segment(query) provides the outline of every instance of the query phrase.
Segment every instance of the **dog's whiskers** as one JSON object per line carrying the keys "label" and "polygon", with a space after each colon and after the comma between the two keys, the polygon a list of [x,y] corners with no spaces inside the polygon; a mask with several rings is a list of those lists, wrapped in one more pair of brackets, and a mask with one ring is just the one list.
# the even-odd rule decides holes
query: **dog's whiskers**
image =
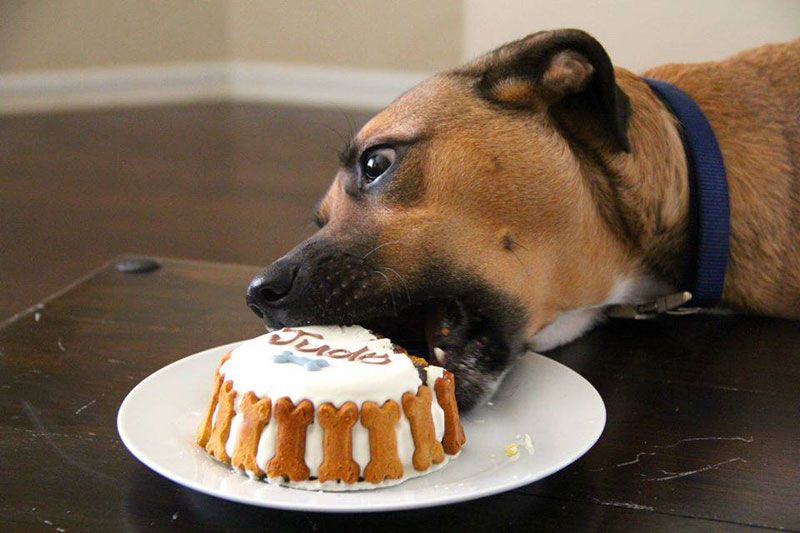
{"label": "dog's whiskers", "polygon": [[380,271],[376,270],[372,270],[371,272],[381,275],[384,279],[387,285],[392,302],[394,314],[396,316],[398,316],[396,302],[391,283],[387,275]]}
{"label": "dog's whiskers", "polygon": [[353,138],[356,134],[356,127],[354,122],[352,116],[339,105],[335,105],[336,108],[345,119],[347,123],[348,127],[349,138]]}
{"label": "dog's whiskers", "polygon": [[384,267],[377,267],[382,270],[387,270],[394,274],[400,281],[403,285],[404,290],[406,294],[409,305],[410,305],[412,300],[410,294],[410,290],[407,281],[395,270],[389,267],[383,266]]}
{"label": "dog's whiskers", "polygon": [[349,141],[348,137],[336,128],[324,123],[318,121],[309,122],[311,125],[318,126],[323,128],[330,132],[335,134],[340,140],[341,144],[345,144]]}
{"label": "dog's whiskers", "polygon": [[514,250],[510,250],[514,255],[514,256],[520,264],[521,267],[525,273],[526,277],[530,277],[531,276],[530,272],[525,264],[522,260]]}
{"label": "dog's whiskers", "polygon": [[529,249],[509,235],[506,237],[509,239],[508,246],[505,248],[512,253],[519,263],[525,274],[527,278],[531,276],[530,272],[525,264],[514,249],[515,247],[519,247],[526,251]]}
{"label": "dog's whiskers", "polygon": [[386,246],[394,244],[398,244],[402,241],[398,240],[393,240],[395,241],[389,241],[381,244],[375,247],[368,252],[363,256],[361,258],[362,261],[366,260],[368,257],[378,250]]}

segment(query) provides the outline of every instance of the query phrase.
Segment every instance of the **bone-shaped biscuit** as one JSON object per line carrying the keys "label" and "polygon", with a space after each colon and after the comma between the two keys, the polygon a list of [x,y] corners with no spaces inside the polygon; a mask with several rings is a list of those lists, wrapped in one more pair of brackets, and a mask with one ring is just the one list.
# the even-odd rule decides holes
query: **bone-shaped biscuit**
{"label": "bone-shaped biscuit", "polygon": [[234,416],[234,404],[237,393],[233,388],[233,381],[225,381],[221,388],[219,399],[219,403],[216,416],[211,434],[206,446],[207,452],[222,462],[229,463],[230,459],[226,451],[226,443],[228,439],[233,416]]}
{"label": "bone-shaped biscuit", "polygon": [[369,430],[370,460],[364,471],[364,479],[371,483],[379,483],[387,479],[398,479],[402,477],[403,467],[398,454],[396,432],[395,427],[400,417],[400,408],[395,400],[387,400],[381,408],[375,402],[363,402],[361,412],[361,424]]}
{"label": "bone-shaped biscuit", "polygon": [[412,436],[415,447],[412,458],[412,463],[417,471],[423,471],[429,469],[432,463],[439,464],[445,459],[442,444],[435,439],[435,429],[431,412],[432,394],[429,387],[421,384],[416,395],[409,392],[403,394],[402,398],[403,410],[410,423]]}
{"label": "bone-shaped biscuit", "polygon": [[442,442],[444,451],[448,454],[453,455],[457,453],[466,441],[463,427],[461,423],[455,396],[455,383],[453,374],[445,370],[442,377],[436,379],[434,387],[438,403],[444,412],[445,422],[445,428]]}
{"label": "bone-shaped biscuit", "polygon": [[267,466],[268,477],[286,477],[292,481],[301,481],[309,478],[310,470],[304,461],[307,427],[314,419],[314,406],[309,400],[302,400],[296,407],[288,397],[282,397],[274,403],[274,417],[278,424],[275,442],[275,454],[270,460]]}
{"label": "bone-shaped biscuit", "polygon": [[230,357],[230,352],[223,356],[219,362],[212,379],[212,388],[211,395],[205,413],[197,431],[196,442],[200,447],[205,447],[210,437],[212,430],[212,425],[213,415],[218,403],[219,394],[223,379],[219,371],[221,367]]}
{"label": "bone-shaped biscuit", "polygon": [[358,480],[360,469],[359,465],[352,457],[352,427],[358,419],[358,406],[352,402],[346,402],[337,410],[333,404],[326,402],[318,408],[318,421],[323,430],[323,460],[319,468],[318,477],[321,482],[332,480],[340,480],[346,483],[353,483]]}
{"label": "bone-shaped biscuit", "polygon": [[232,466],[252,473],[258,477],[263,477],[264,473],[256,463],[256,455],[259,441],[262,431],[269,421],[271,412],[271,400],[267,397],[260,399],[251,391],[246,393],[240,403],[239,411],[242,417],[236,448],[231,459]]}

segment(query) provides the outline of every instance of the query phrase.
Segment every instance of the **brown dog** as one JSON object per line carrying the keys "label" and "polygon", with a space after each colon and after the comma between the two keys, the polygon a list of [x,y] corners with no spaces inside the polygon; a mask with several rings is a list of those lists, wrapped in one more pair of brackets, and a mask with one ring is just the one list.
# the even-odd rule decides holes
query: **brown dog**
{"label": "brown dog", "polygon": [[[406,93],[367,123],[341,155],[341,168],[317,212],[320,231],[266,269],[249,287],[248,304],[271,327],[317,323],[361,323],[412,347],[418,345],[457,376],[459,404],[466,409],[492,391],[516,358],[530,346],[544,350],[574,339],[598,321],[609,304],[641,301],[679,289],[687,246],[688,191],[687,160],[675,118],[639,76],[612,65],[602,46],[584,31],[564,30],[537,33],[506,45],[460,68],[437,75]],[[744,311],[793,318],[800,318],[800,39],[787,44],[763,46],[721,62],[662,66],[646,74],[678,85],[702,108],[714,129],[725,160],[729,185],[731,218],[730,250],[723,297],[723,305]]]}

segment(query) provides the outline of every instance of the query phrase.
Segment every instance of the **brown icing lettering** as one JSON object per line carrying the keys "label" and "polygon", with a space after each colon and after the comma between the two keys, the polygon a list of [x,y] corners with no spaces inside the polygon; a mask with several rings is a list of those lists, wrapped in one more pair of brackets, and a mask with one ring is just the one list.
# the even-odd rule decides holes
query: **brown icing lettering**
{"label": "brown icing lettering", "polygon": [[388,354],[373,354],[368,356],[363,357],[360,361],[366,364],[379,364],[377,365],[389,364],[391,361]]}
{"label": "brown icing lettering", "polygon": [[269,342],[275,345],[288,345],[296,341],[304,336],[309,336],[317,339],[321,339],[324,337],[322,335],[291,328],[285,328],[281,331],[291,332],[296,334],[293,338],[286,340],[281,338],[279,334],[275,334],[271,336]]}
{"label": "brown icing lettering", "polygon": [[349,350],[343,349],[333,349],[324,355],[328,356],[327,357],[339,359],[340,358],[347,358],[353,353]]}
{"label": "brown icing lettering", "polygon": [[368,348],[365,346],[356,351],[351,353],[348,358],[348,360],[353,361],[362,359],[366,354],[366,353],[373,354],[375,353],[373,352],[367,352]]}
{"label": "brown icing lettering", "polygon": [[383,365],[391,363],[390,354],[379,354],[370,350],[366,345],[355,351],[339,348],[332,349],[328,344],[322,344],[318,346],[312,346],[306,337],[310,337],[318,340],[324,340],[324,336],[319,334],[309,332],[299,329],[289,328],[285,328],[279,331],[294,333],[293,338],[285,339],[281,338],[279,332],[272,335],[269,340],[270,344],[281,346],[288,346],[294,344],[293,349],[302,353],[311,353],[315,355],[360,362],[366,364],[370,364]]}
{"label": "brown icing lettering", "polygon": [[[390,362],[388,354],[379,354],[367,350],[369,349],[365,346],[354,352],[353,351],[347,360],[354,361],[358,361],[369,364],[387,364]],[[372,361],[372,359],[378,359],[378,361]]]}
{"label": "brown icing lettering", "polygon": [[331,348],[327,345],[322,345],[318,347],[314,347],[306,348],[309,342],[305,339],[303,339],[294,347],[297,351],[305,353],[313,353],[319,356],[325,355],[325,353]]}

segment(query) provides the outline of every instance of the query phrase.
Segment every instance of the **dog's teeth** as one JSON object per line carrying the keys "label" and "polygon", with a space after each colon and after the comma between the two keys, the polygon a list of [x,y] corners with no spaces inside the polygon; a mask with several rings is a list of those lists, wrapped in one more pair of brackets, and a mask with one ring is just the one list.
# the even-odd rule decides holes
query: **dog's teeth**
{"label": "dog's teeth", "polygon": [[436,358],[440,365],[444,365],[446,361],[447,356],[445,351],[439,347],[434,347],[433,351]]}

